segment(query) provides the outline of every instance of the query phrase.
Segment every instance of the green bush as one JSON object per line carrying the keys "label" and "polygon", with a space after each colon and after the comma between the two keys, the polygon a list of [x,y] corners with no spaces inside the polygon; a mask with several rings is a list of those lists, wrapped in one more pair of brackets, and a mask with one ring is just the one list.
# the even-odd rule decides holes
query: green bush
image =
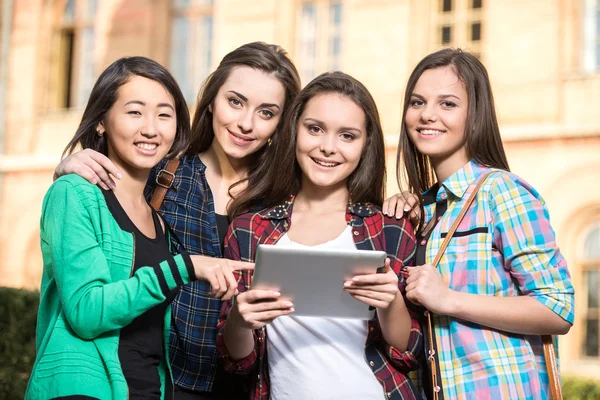
{"label": "green bush", "polygon": [[562,388],[564,400],[596,400],[600,399],[600,381],[574,377],[562,377]]}
{"label": "green bush", "polygon": [[39,292],[35,292],[4,287],[0,287],[0,399],[12,400],[23,399],[28,380],[35,358],[35,334],[37,313],[39,302]]}

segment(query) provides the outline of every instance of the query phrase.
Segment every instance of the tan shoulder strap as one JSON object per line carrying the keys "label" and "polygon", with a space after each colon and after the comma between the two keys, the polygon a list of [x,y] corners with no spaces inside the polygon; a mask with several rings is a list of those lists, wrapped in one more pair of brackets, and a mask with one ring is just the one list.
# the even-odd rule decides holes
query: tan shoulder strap
{"label": "tan shoulder strap", "polygon": [[167,192],[172,185],[175,177],[175,173],[181,161],[177,159],[172,159],[167,162],[164,169],[161,169],[156,176],[155,181],[157,186],[153,195],[150,202],[151,207],[155,210],[158,211],[162,203]]}

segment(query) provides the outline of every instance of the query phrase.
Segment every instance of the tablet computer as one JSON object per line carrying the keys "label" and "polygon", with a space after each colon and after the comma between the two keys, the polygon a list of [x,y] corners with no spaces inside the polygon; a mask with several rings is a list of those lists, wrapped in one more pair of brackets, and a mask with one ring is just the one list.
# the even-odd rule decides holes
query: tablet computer
{"label": "tablet computer", "polygon": [[259,245],[256,253],[254,273],[251,286],[254,289],[270,289],[279,291],[284,299],[289,299],[293,302],[295,311],[292,315],[299,316],[345,318],[369,320],[374,317],[374,308],[354,298],[344,290],[343,283],[357,274],[375,273],[384,265],[386,253],[382,251],[352,250],[339,250],[300,248],[271,245]]}

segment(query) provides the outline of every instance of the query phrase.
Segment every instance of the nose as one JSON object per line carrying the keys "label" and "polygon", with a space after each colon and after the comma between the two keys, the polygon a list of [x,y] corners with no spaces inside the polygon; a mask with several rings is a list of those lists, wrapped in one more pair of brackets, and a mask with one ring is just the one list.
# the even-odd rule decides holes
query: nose
{"label": "nose", "polygon": [[145,119],[144,127],[143,125],[141,132],[144,137],[151,138],[157,136],[157,131],[155,118],[151,116],[147,116]]}
{"label": "nose", "polygon": [[422,109],[420,117],[423,123],[432,122],[433,122],[437,121],[438,116],[436,111],[435,108],[435,104],[428,104]]}
{"label": "nose", "polygon": [[241,133],[247,133],[245,134],[252,132],[253,128],[253,114],[249,109],[248,111],[244,110],[239,116],[238,122],[238,126],[241,131]]}
{"label": "nose", "polygon": [[320,150],[324,155],[329,156],[330,156],[336,153],[337,149],[337,140],[336,135],[332,133],[327,133],[329,134],[326,134],[321,137]]}

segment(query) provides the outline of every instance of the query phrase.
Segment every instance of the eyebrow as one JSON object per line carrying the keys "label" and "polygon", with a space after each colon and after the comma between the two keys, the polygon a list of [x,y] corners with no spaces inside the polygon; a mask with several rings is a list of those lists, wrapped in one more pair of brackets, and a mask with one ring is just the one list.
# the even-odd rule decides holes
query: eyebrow
{"label": "eyebrow", "polygon": [[[456,100],[461,100],[459,97],[453,94],[444,94],[438,96],[438,99],[445,99],[450,98],[452,97],[458,99]],[[423,100],[425,100],[426,99],[422,96],[416,93],[412,93],[411,96],[417,97]]]}
{"label": "eyebrow", "polygon": [[[146,103],[142,102],[144,101],[136,100],[132,100],[126,103],[125,102],[125,106],[132,104],[137,104],[142,106],[146,106]],[[174,111],[175,111],[172,105],[168,103],[160,103],[156,106],[159,107],[166,107],[170,108]]]}
{"label": "eyebrow", "polygon": [[[340,131],[352,131],[360,134],[363,132],[359,129],[354,127],[342,127],[341,126]],[[326,123],[317,119],[309,117],[304,119],[305,122],[310,121],[311,121],[323,126],[326,126]]]}
{"label": "eyebrow", "polygon": [[[263,103],[258,107],[264,107],[271,108],[276,107],[274,108],[280,109],[280,106],[276,104],[272,103]],[[240,93],[233,90],[229,90],[228,92],[230,92],[234,94],[244,101],[248,102],[248,98]]]}

